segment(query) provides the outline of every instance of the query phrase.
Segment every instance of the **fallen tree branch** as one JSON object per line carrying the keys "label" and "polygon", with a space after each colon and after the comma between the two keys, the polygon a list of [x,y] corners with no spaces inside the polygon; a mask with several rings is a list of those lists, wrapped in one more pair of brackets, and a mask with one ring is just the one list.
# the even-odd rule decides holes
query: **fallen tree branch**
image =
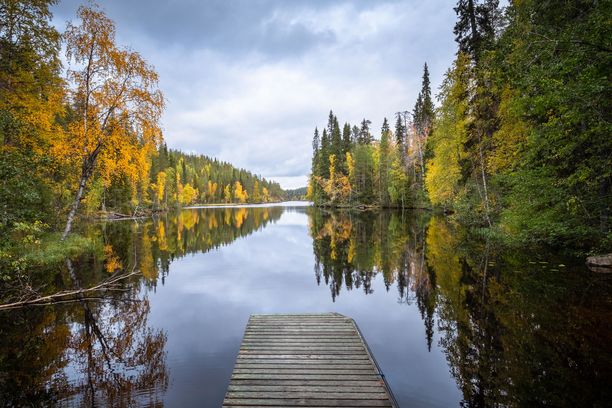
{"label": "fallen tree branch", "polygon": [[139,271],[132,271],[130,273],[112,277],[94,286],[88,288],[71,290],[58,292],[54,294],[26,300],[3,304],[0,305],[0,310],[4,310],[32,305],[49,304],[70,296],[78,296],[89,292],[102,291],[123,290],[121,289],[112,287],[114,284],[132,276],[139,274]]}

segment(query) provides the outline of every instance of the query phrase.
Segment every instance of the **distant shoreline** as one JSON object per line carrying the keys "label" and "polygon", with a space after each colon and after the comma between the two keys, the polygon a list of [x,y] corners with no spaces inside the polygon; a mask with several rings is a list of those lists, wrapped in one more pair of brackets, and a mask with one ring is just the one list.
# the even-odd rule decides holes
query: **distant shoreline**
{"label": "distant shoreline", "polygon": [[206,204],[202,205],[194,205],[181,208],[184,209],[192,209],[215,208],[247,208],[270,207],[280,206],[289,207],[307,207],[313,205],[313,203],[309,201],[278,201],[280,202],[265,203],[251,204],[229,203]]}

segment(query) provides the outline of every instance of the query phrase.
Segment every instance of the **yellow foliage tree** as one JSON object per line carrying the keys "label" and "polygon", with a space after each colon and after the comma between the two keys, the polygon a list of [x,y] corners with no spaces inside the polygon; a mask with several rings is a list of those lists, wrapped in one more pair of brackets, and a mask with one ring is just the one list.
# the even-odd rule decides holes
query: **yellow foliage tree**
{"label": "yellow foliage tree", "polygon": [[329,158],[330,163],[329,168],[330,178],[323,181],[323,189],[332,202],[343,202],[347,200],[351,193],[351,185],[348,177],[342,174],[337,174],[336,167],[336,158],[333,153]]}
{"label": "yellow foliage tree", "polygon": [[308,200],[312,200],[314,199],[313,195],[314,191],[313,184],[313,180],[311,179],[310,178],[307,187],[306,197]]}
{"label": "yellow foliage tree", "polygon": [[199,194],[197,189],[193,188],[188,182],[187,184],[183,186],[179,199],[179,203],[182,205],[187,205],[192,204]]}
{"label": "yellow foliage tree", "polygon": [[494,147],[488,160],[488,170],[493,174],[510,170],[520,161],[519,159],[524,152],[526,146],[529,129],[526,122],[522,120],[520,112],[521,106],[516,102],[521,99],[516,96],[516,91],[512,91],[507,85],[502,92],[499,109],[500,127],[493,135],[493,141]]}
{"label": "yellow foliage tree", "polygon": [[65,95],[61,78],[57,73],[60,69],[58,54],[60,46],[60,35],[50,23],[52,16],[49,10],[50,2],[42,1],[1,1],[0,6],[0,60],[2,66],[0,70],[0,112],[2,112],[2,128],[0,132],[0,145],[1,149],[19,148],[37,155],[46,154],[56,138],[63,132],[56,119],[64,111]]}
{"label": "yellow foliage tree", "polygon": [[244,189],[241,184],[240,181],[236,181],[234,185],[234,199],[241,203],[245,203],[247,201],[248,197],[248,193]]}
{"label": "yellow foliage tree", "polygon": [[268,189],[265,187],[263,187],[262,190],[262,202],[268,202],[270,201],[270,197]]}
{"label": "yellow foliage tree", "polygon": [[70,84],[69,95],[75,110],[76,119],[68,127],[68,136],[61,141],[67,153],[76,155],[80,162],[80,175],[74,201],[69,213],[63,235],[63,240],[70,233],[73,221],[88,183],[95,170],[102,164],[101,174],[108,179],[114,175],[123,174],[131,180],[139,180],[146,176],[149,164],[147,159],[162,139],[159,122],[164,106],[164,97],[157,87],[158,75],[138,53],[118,48],[115,42],[115,25],[97,6],[81,7],[77,12],[81,25],[69,24],[65,34],[67,58],[73,68],[68,71],[68,80]]}
{"label": "yellow foliage tree", "polygon": [[207,189],[208,199],[210,202],[214,201],[214,196],[217,190],[218,186],[218,184],[213,182],[210,179],[207,184]]}
{"label": "yellow foliage tree", "polygon": [[156,199],[159,204],[160,204],[165,201],[164,200],[165,194],[165,189],[167,176],[165,172],[161,171],[157,174],[156,179]]}
{"label": "yellow foliage tree", "polygon": [[466,56],[461,54],[457,57],[453,69],[447,73],[440,90],[444,96],[442,105],[439,109],[437,123],[432,134],[433,158],[428,161],[425,183],[432,205],[443,205],[450,204],[456,195],[457,186],[461,176],[460,161],[466,154],[463,147],[467,138],[468,114],[467,116],[468,107],[465,98],[467,84],[464,78],[469,65],[469,61]]}
{"label": "yellow foliage tree", "polygon": [[354,178],[355,168],[355,163],[350,152],[346,152],[346,160],[348,172],[348,176],[351,182]]}

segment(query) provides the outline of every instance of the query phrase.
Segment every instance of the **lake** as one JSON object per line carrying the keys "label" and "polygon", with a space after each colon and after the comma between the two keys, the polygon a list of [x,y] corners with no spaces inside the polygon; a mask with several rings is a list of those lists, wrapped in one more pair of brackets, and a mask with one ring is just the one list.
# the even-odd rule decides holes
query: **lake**
{"label": "lake", "polygon": [[612,400],[612,276],[591,272],[564,254],[525,249],[509,251],[469,234],[466,230],[443,217],[421,212],[353,212],[311,208],[297,202],[279,205],[187,209],[154,219],[85,224],[80,231],[98,242],[100,250],[50,270],[35,272],[40,287],[56,290],[91,286],[123,271],[141,272],[118,282],[104,292],[91,292],[74,301],[0,312],[0,399],[4,406],[83,406],[220,407],[250,313],[338,312],[356,320],[401,407],[506,406],[604,406]]}

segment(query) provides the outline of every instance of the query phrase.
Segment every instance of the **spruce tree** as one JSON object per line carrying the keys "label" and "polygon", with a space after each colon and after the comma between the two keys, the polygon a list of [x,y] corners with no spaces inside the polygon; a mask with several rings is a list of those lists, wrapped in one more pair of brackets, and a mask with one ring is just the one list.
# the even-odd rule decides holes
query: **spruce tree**
{"label": "spruce tree", "polygon": [[499,95],[495,93],[494,85],[491,81],[491,58],[486,58],[486,51],[492,49],[495,44],[495,31],[500,21],[499,17],[498,0],[485,0],[480,4],[473,0],[459,0],[455,8],[458,18],[454,31],[460,52],[469,55],[473,63],[471,72],[474,85],[468,98],[469,107],[473,118],[468,129],[467,139],[464,144],[468,158],[463,163],[462,172],[481,183],[484,210],[484,217],[488,225],[491,226],[487,167],[486,163],[492,137],[498,126],[497,113]]}
{"label": "spruce tree", "polygon": [[388,189],[390,165],[391,164],[390,157],[390,128],[386,117],[384,120],[381,130],[381,139],[380,143],[379,174],[378,186],[379,192],[379,202],[381,206],[385,207],[389,205],[389,198]]}
{"label": "spruce tree", "polygon": [[345,123],[342,134],[343,150],[344,156],[346,156],[346,152],[347,153],[351,151],[352,144],[352,140],[351,127],[349,123]]}
{"label": "spruce tree", "polygon": [[368,145],[371,143],[372,139],[370,132],[369,126],[372,122],[364,118],[361,123],[361,126],[359,134],[359,141],[357,141],[361,144]]}
{"label": "spruce tree", "polygon": [[420,92],[422,96],[422,119],[426,127],[431,131],[431,126],[433,121],[434,115],[434,107],[431,95],[430,81],[429,77],[429,73],[427,63],[425,63],[424,66],[421,91]]}
{"label": "spruce tree", "polygon": [[330,144],[330,139],[326,129],[324,129],[321,137],[321,141],[320,158],[318,162],[319,167],[318,174],[320,177],[327,178],[329,177],[329,159],[331,147]]}
{"label": "spruce tree", "polygon": [[320,138],[318,128],[315,128],[312,144],[313,152],[311,171],[312,200],[316,203],[319,198],[319,189],[318,184],[314,178],[321,175],[319,174],[320,168],[321,153]]}
{"label": "spruce tree", "polygon": [[319,175],[317,174],[318,168],[318,162],[320,158],[320,138],[318,128],[315,128],[312,144],[313,153],[312,160],[312,167],[313,175]]}
{"label": "spruce tree", "polygon": [[334,121],[335,117],[332,110],[331,109],[328,116],[327,129],[327,133],[330,138],[333,134],[334,125]]}
{"label": "spruce tree", "polygon": [[360,131],[358,126],[354,125],[351,130],[351,136],[352,144],[356,144],[359,143],[359,139]]}
{"label": "spruce tree", "polygon": [[455,39],[459,46],[459,52],[465,53],[471,56],[473,61],[477,63],[480,59],[482,52],[491,46],[495,38],[495,30],[499,20],[498,0],[486,0],[481,4],[474,0],[458,0],[457,5],[454,9],[458,17],[457,21],[454,28]]}
{"label": "spruce tree", "polygon": [[401,112],[396,112],[396,116],[395,133],[396,143],[398,147],[404,146],[405,140],[405,136],[406,130],[404,124],[404,120],[403,113]]}

